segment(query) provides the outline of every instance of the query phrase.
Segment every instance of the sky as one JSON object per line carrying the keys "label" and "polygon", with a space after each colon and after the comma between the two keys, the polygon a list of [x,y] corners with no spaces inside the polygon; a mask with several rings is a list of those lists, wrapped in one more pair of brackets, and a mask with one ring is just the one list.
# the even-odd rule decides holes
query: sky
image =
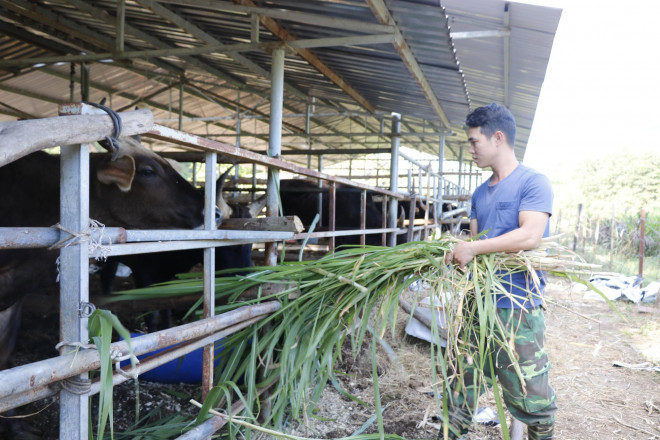
{"label": "sky", "polygon": [[649,154],[660,154],[660,113],[656,110],[660,105],[660,0],[522,0],[522,2],[562,8],[563,10],[555,38],[530,137],[523,162],[552,177],[569,167],[577,168],[585,160],[627,149],[642,151]]}

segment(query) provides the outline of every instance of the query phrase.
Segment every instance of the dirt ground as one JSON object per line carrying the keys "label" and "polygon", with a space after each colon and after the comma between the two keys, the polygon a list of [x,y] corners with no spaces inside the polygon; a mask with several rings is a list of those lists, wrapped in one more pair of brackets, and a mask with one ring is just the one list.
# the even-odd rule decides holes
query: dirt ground
{"label": "dirt ground", "polygon": [[[552,363],[551,382],[558,395],[556,438],[566,440],[605,439],[660,439],[660,374],[641,367],[660,364],[660,306],[656,304],[637,305],[617,302],[616,307],[625,320],[602,302],[583,299],[583,292],[573,292],[568,284],[553,279],[548,287],[547,348]],[[402,321],[394,338],[387,334],[385,340],[393,349],[398,360],[394,362],[379,348],[379,375],[385,432],[398,434],[407,439],[435,439],[439,434],[433,416],[436,412],[430,389],[429,343],[404,335]],[[360,404],[341,396],[330,383],[305,426],[291,425],[290,433],[301,436],[327,439],[348,436],[366,426],[365,432],[376,432],[376,422],[370,420],[374,414],[373,406]],[[57,310],[47,305],[53,297],[37,295],[27,302],[21,335],[16,354],[16,363],[25,363],[55,355],[54,346],[57,342]],[[187,401],[199,397],[196,385],[165,385],[140,381],[139,402],[142,416],[159,407],[156,418],[169,414],[197,414]],[[366,347],[355,363],[348,357],[338,366],[340,382],[346,390],[366,402],[373,402],[370,349]],[[58,439],[58,412],[56,399],[49,399],[17,409],[34,438]],[[123,430],[135,421],[135,387],[132,382],[117,387],[115,394],[115,429]],[[479,426],[467,436],[467,440],[502,439],[501,428]],[[486,394],[479,406],[495,408],[492,396]],[[0,430],[0,439],[12,438]],[[30,438],[25,432],[13,438]],[[252,438],[272,438],[263,434]]]}
{"label": "dirt ground", "polygon": [[[660,363],[660,307],[655,304],[640,307],[631,303],[614,303],[621,317],[604,302],[583,299],[584,293],[572,291],[570,284],[553,278],[547,288],[548,310],[546,315],[547,331],[547,350],[552,363],[551,382],[558,396],[558,411],[556,425],[556,438],[564,440],[609,439],[641,440],[660,439],[660,373],[642,369]],[[389,405],[383,414],[386,432],[395,433],[409,439],[435,439],[438,435],[437,424],[431,419],[437,412],[430,392],[429,344],[405,335],[402,325],[394,341],[386,334],[386,340],[394,349],[406,372],[397,372],[384,354],[379,357],[384,373],[378,380],[384,406]],[[332,438],[349,435],[362,427],[374,412],[342,397],[329,385],[318,406],[317,417],[310,420],[307,428],[296,428],[295,433],[313,437]],[[371,364],[365,359],[365,364],[345,365],[347,375],[341,380],[348,391],[354,393],[362,400],[372,402]],[[478,425],[465,437],[469,440],[503,439],[501,428]],[[480,400],[480,407],[496,409],[492,394],[488,393]],[[374,422],[367,432],[374,432]],[[320,419],[332,419],[326,423]]]}

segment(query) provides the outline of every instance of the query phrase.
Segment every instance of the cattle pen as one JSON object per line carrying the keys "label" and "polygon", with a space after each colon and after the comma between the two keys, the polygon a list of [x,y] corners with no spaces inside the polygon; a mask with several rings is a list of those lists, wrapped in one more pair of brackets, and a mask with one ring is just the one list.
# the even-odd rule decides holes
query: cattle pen
{"label": "cattle pen", "polygon": [[[214,341],[265,320],[282,306],[274,301],[215,315],[217,249],[254,244],[253,260],[275,267],[287,257],[286,250],[296,246],[330,252],[344,244],[393,246],[397,243],[428,240],[440,228],[458,230],[469,210],[470,194],[482,180],[482,172],[469,157],[464,121],[470,110],[497,100],[511,109],[519,125],[514,154],[523,161],[561,10],[501,0],[366,0],[252,1],[140,0],[115,2],[68,0],[0,0],[2,23],[0,53],[0,171],[32,153],[60,147],[58,223],[0,226],[0,253],[49,252],[59,255],[59,356],[0,371],[0,414],[50,396],[59,398],[59,438],[84,439],[92,436],[90,396],[101,392],[100,380],[89,378],[106,361],[89,342],[88,322],[95,309],[90,293],[90,260],[193,250],[203,259],[203,317],[198,321],[132,338],[133,356],[180,344],[132,367],[121,364],[130,358],[128,341],[112,342],[109,358],[115,368],[110,382],[119,384],[202,347],[202,395],[213,388]],[[141,136],[146,151],[193,167],[178,185],[196,187],[194,206],[204,207],[196,226],[166,225],[157,218],[148,219],[155,225],[98,224],[90,214],[91,190],[98,181],[89,175],[100,144],[116,157],[119,131],[126,137]],[[235,166],[234,186],[223,191],[255,200],[263,192],[267,211],[258,218],[226,219],[217,225],[218,179],[220,163]],[[310,184],[305,212],[285,213],[283,181]],[[207,438],[222,428],[225,420],[215,416],[180,438]],[[8,305],[0,290],[0,330],[21,305]],[[0,258],[0,289],[6,268],[15,269]],[[11,195],[9,188],[0,188],[0,203]],[[116,113],[97,106],[104,99]],[[302,214],[310,216],[299,229]]]}
{"label": "cattle pen", "polygon": [[[277,158],[277,152],[268,156],[237,149],[233,146],[153,124],[153,120],[149,112],[142,110],[120,114],[128,133],[152,137],[190,149],[203,151],[206,157],[205,212],[205,230],[128,230],[112,227],[100,229],[90,225],[88,201],[89,182],[87,173],[90,149],[90,143],[61,147],[61,218],[58,227],[42,227],[0,228],[0,249],[25,248],[44,248],[60,244],[60,357],[0,371],[0,413],[59,393],[61,421],[60,432],[62,438],[86,438],[88,428],[89,396],[99,392],[101,384],[88,378],[88,372],[98,369],[102,361],[98,351],[88,344],[87,319],[95,307],[90,302],[88,274],[89,259],[181,249],[205,248],[204,271],[204,302],[205,318],[200,321],[142,336],[133,339],[133,354],[140,355],[177,344],[177,349],[152,357],[134,369],[130,367],[117,368],[112,378],[116,385],[201,347],[205,347],[202,389],[208,391],[213,385],[213,342],[248,326],[279,308],[276,301],[214,316],[214,254],[210,252],[213,247],[253,242],[273,243],[285,240],[300,240],[312,237],[328,237],[332,249],[335,236],[360,234],[362,245],[366,234],[389,235],[388,244],[395,244],[397,234],[404,234],[411,239],[414,232],[422,232],[424,240],[433,228],[439,227],[437,210],[432,213],[432,221],[415,227],[413,208],[408,211],[408,226],[402,229],[397,226],[397,200],[409,200],[414,207],[416,196],[397,191],[398,168],[392,167],[393,190],[380,189],[299,166]],[[244,231],[216,229],[213,221],[217,155],[256,163],[275,171],[284,170],[328,182],[330,187],[330,231],[309,233],[292,231]],[[357,187],[361,192],[361,229],[349,231],[334,231],[335,202],[334,189],[336,184]],[[84,103],[60,105],[62,119],[68,115],[85,115],[92,120],[104,120],[96,131],[87,132],[87,142],[103,139],[112,134],[112,123],[102,110]],[[366,191],[381,194],[389,212],[383,211],[383,228],[365,230]],[[442,190],[440,177],[419,166],[433,182],[429,189],[429,195],[418,197],[425,203],[434,202],[436,207],[442,205]],[[42,121],[18,122],[19,128],[3,123],[3,131],[16,139],[24,129],[31,133]],[[112,362],[118,364],[129,357],[129,345],[124,341],[112,344]],[[9,162],[30,152],[38,146],[43,149],[58,145],[41,139],[31,143],[23,150],[4,160]],[[271,246],[265,262],[277,263],[277,250]],[[397,151],[398,138],[394,132],[392,150]],[[208,433],[195,437],[189,432],[184,438],[204,438]],[[278,211],[276,206],[268,211],[275,216]],[[205,433],[209,428],[199,428]]]}

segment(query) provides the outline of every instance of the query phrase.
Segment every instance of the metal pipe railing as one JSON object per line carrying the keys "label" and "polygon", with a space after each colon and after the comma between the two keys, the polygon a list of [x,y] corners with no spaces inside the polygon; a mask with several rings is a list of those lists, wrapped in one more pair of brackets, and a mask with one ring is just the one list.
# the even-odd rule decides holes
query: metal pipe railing
{"label": "metal pipe railing", "polygon": [[[76,349],[71,352],[57,357],[5,370],[0,371],[0,412],[20,405],[12,406],[10,402],[22,394],[30,394],[35,390],[80,374],[100,368],[100,355],[96,349]],[[271,301],[251,306],[245,306],[230,312],[183,325],[141,336],[131,339],[133,353],[137,356],[187,341],[202,338],[216,333],[256,317],[268,315],[276,311],[281,307],[279,302]],[[128,341],[120,341],[111,344],[111,352],[115,352],[126,357],[129,353]],[[196,349],[188,347],[183,354]],[[37,397],[31,401],[40,399]]]}

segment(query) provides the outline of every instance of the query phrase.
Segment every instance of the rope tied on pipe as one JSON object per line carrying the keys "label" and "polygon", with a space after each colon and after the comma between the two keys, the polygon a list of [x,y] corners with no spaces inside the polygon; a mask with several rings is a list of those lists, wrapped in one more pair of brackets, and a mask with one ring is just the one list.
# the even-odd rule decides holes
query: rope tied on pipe
{"label": "rope tied on pipe", "polygon": [[113,161],[117,159],[120,147],[118,139],[120,137],[122,129],[122,120],[116,112],[104,105],[105,99],[104,97],[100,104],[86,101],[83,101],[83,103],[100,109],[106,112],[110,117],[113,123],[114,129],[112,136],[106,136],[104,140],[99,141],[99,145],[100,145],[112,154],[111,160]]}
{"label": "rope tied on pipe", "polygon": [[78,395],[84,395],[90,392],[92,383],[91,379],[87,378],[82,378],[78,376],[73,376],[60,381],[62,389],[70,393]]}
{"label": "rope tied on pipe", "polygon": [[[98,253],[94,258],[98,261],[105,261],[110,254],[111,250],[112,240],[110,237],[106,237],[105,232],[105,225],[93,219],[89,219],[89,232],[79,232],[71,231],[58,223],[50,227],[56,228],[71,235],[62,239],[47,248],[49,250],[55,250],[65,248],[74,244],[80,244],[84,242],[89,242],[89,252],[92,256],[94,253]],[[59,256],[56,261],[57,271],[57,276],[56,281],[59,282],[60,274],[59,266],[60,262]],[[92,239],[94,235],[98,236],[97,240]],[[105,238],[108,244],[103,244]]]}

